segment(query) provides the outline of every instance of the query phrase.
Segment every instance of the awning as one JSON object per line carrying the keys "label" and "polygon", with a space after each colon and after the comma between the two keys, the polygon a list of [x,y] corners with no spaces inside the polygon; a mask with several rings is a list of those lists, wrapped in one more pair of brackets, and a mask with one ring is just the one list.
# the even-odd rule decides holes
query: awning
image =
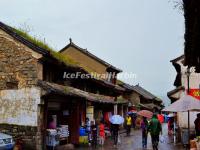
{"label": "awning", "polygon": [[38,82],[39,87],[40,87],[47,92],[46,95],[49,94],[57,94],[67,96],[79,97],[87,100],[88,101],[101,103],[105,103],[116,104],[115,100],[114,102],[114,97],[107,96],[91,93],[84,91],[81,90],[73,87],[60,85],[58,84],[48,82],[40,80]]}

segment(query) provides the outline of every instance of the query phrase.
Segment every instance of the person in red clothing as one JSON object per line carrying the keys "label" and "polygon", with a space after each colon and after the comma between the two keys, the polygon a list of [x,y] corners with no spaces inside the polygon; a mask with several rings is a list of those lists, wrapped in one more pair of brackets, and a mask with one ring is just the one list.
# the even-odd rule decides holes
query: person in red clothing
{"label": "person in red clothing", "polygon": [[161,124],[164,122],[164,116],[162,114],[158,114],[157,117]]}
{"label": "person in red clothing", "polygon": [[99,127],[99,143],[102,147],[104,145],[105,137],[105,127],[103,121],[101,121]]}
{"label": "person in red clothing", "polygon": [[172,117],[170,117],[168,121],[168,135],[172,135],[173,134],[174,126],[174,118]]}

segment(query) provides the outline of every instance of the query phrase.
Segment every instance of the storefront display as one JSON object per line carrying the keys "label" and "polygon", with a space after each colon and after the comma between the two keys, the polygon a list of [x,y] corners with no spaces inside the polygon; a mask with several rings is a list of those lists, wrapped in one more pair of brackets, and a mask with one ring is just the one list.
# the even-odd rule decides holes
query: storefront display
{"label": "storefront display", "polygon": [[58,132],[60,136],[59,135],[60,139],[64,139],[69,137],[69,130],[68,125],[61,125],[61,127],[57,128]]}

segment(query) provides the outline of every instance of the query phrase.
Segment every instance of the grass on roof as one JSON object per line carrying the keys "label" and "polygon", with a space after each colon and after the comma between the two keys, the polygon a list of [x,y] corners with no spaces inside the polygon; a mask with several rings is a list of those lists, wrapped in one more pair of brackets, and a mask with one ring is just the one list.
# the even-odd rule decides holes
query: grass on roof
{"label": "grass on roof", "polygon": [[28,34],[27,31],[24,30],[20,28],[12,28],[13,31],[27,40],[40,47],[50,52],[51,55],[59,61],[63,62],[64,64],[69,65],[77,66],[79,64],[72,59],[67,56],[64,55],[60,53],[55,50],[50,46],[46,43],[40,39],[39,39]]}
{"label": "grass on roof", "polygon": [[118,96],[117,98],[117,102],[123,102],[127,100],[122,97],[123,96]]}
{"label": "grass on roof", "polygon": [[119,80],[116,81],[117,85],[123,85],[125,83],[123,81]]}

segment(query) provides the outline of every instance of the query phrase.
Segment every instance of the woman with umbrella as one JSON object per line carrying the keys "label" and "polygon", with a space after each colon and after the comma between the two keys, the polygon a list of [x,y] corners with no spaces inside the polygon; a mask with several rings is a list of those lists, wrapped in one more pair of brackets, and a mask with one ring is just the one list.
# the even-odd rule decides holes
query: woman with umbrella
{"label": "woman with umbrella", "polygon": [[142,144],[143,148],[147,148],[147,143],[148,129],[148,122],[146,117],[143,117],[143,120],[141,122],[142,136]]}
{"label": "woman with umbrella", "polygon": [[124,118],[122,116],[118,115],[113,115],[109,120],[112,124],[112,129],[114,142],[114,146],[115,148],[118,142],[118,139],[119,125],[124,123]]}
{"label": "woman with umbrella", "polygon": [[142,110],[136,113],[144,118],[142,120],[140,123],[140,126],[142,130],[142,144],[143,148],[147,148],[147,143],[148,129],[149,128],[147,118],[149,119],[152,118],[153,113],[147,110]]}
{"label": "woman with umbrella", "polygon": [[119,124],[112,124],[113,136],[114,144],[114,146],[115,148],[118,142],[118,136],[119,128]]}

